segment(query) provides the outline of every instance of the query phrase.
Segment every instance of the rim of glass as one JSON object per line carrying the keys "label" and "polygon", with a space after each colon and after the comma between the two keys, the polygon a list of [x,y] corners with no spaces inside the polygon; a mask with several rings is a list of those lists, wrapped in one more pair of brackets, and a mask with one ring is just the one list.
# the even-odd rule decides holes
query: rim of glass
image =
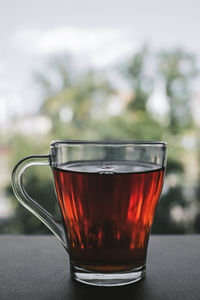
{"label": "rim of glass", "polygon": [[99,145],[126,145],[124,146],[131,145],[143,145],[162,146],[167,146],[167,143],[163,141],[136,141],[132,140],[128,141],[118,140],[53,140],[50,145],[51,145],[51,147],[59,145],[67,144],[82,145],[86,144]]}

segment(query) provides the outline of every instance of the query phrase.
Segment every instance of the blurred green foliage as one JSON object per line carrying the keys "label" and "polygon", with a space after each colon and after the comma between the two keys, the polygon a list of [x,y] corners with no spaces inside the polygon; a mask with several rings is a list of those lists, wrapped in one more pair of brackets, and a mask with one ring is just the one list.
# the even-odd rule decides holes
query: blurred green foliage
{"label": "blurred green foliage", "polygon": [[[33,136],[13,135],[10,141],[12,149],[11,166],[26,155],[47,153],[50,141],[56,139],[94,139],[113,140],[117,139],[126,140],[163,140],[168,142],[168,164],[163,195],[160,201],[152,229],[152,233],[173,233],[200,232],[200,212],[195,215],[189,227],[183,220],[179,221],[173,219],[171,212],[174,207],[178,207],[185,211],[190,205],[184,191],[185,170],[184,155],[185,151],[180,142],[186,131],[190,130],[195,131],[190,108],[191,93],[191,84],[193,79],[197,74],[196,64],[194,56],[185,52],[180,49],[172,51],[166,51],[151,57],[147,47],[144,47],[118,69],[122,70],[120,76],[126,81],[130,88],[130,96],[124,99],[120,94],[118,88],[109,80],[109,76],[106,72],[93,70],[78,71],[72,59],[66,56],[54,59],[50,64],[50,71],[42,73],[37,73],[36,77],[43,91],[43,100],[39,113],[48,117],[52,123],[52,127],[49,133],[43,137],[38,139]],[[40,167],[31,169],[26,177],[25,185],[27,192],[43,206],[59,217],[58,207],[53,189],[51,171]],[[11,186],[7,186],[7,192],[13,203],[14,209],[14,215],[0,225],[0,232],[15,233],[45,233],[49,231],[44,225],[19,204],[13,195]],[[169,109],[167,120],[161,120],[147,109],[147,102],[153,91],[155,82],[162,81],[168,101]],[[108,105],[114,99],[124,104],[119,114],[108,114]],[[197,187],[194,199],[198,211],[200,198]],[[154,60],[154,73],[148,72],[149,63]],[[171,178],[175,178],[175,186],[170,184]]]}

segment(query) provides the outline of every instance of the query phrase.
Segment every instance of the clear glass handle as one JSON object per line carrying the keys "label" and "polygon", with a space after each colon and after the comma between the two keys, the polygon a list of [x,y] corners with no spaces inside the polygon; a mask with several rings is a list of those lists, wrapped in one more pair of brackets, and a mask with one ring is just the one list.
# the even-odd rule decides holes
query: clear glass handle
{"label": "clear glass handle", "polygon": [[37,217],[50,229],[59,240],[67,250],[67,245],[66,245],[64,229],[62,225],[54,219],[54,217],[28,195],[24,188],[23,183],[23,174],[26,169],[31,166],[36,165],[50,165],[51,158],[50,155],[39,155],[33,156],[26,157],[20,161],[18,163],[15,167],[12,174],[12,183],[14,192],[16,196],[20,203]]}

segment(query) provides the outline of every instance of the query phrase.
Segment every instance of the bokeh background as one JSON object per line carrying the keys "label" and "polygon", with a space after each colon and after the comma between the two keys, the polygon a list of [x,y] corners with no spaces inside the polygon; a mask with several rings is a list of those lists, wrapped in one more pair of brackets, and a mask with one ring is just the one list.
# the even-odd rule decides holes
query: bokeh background
{"label": "bokeh background", "polygon": [[[187,233],[200,233],[200,75],[199,57],[200,43],[199,35],[200,21],[199,15],[200,5],[196,0],[185,1],[175,0],[161,1],[157,0],[145,1],[120,0],[50,1],[45,0],[15,1],[8,0],[0,3],[0,135],[0,233],[29,233],[33,234],[50,233],[46,227],[19,204],[13,194],[11,186],[11,172],[17,161],[27,155],[36,154],[48,154],[50,141],[55,139],[152,140],[165,140],[168,144],[168,163],[165,184],[154,222],[152,232],[164,234]],[[53,188],[51,170],[47,167],[34,167],[26,171],[26,188],[30,195],[51,212],[58,215],[58,206]]]}

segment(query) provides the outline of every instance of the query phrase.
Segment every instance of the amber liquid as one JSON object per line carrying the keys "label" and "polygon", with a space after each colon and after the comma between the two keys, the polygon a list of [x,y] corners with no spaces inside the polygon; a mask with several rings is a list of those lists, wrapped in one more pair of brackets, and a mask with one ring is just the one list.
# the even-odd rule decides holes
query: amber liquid
{"label": "amber liquid", "polygon": [[128,270],[145,264],[149,233],[151,228],[155,211],[163,185],[164,169],[159,168],[153,164],[139,164],[108,162],[76,162],[78,163],[62,165],[62,169],[54,168],[54,176],[56,189],[61,209],[69,249],[69,253],[72,264],[92,271],[103,272],[112,272]]}

